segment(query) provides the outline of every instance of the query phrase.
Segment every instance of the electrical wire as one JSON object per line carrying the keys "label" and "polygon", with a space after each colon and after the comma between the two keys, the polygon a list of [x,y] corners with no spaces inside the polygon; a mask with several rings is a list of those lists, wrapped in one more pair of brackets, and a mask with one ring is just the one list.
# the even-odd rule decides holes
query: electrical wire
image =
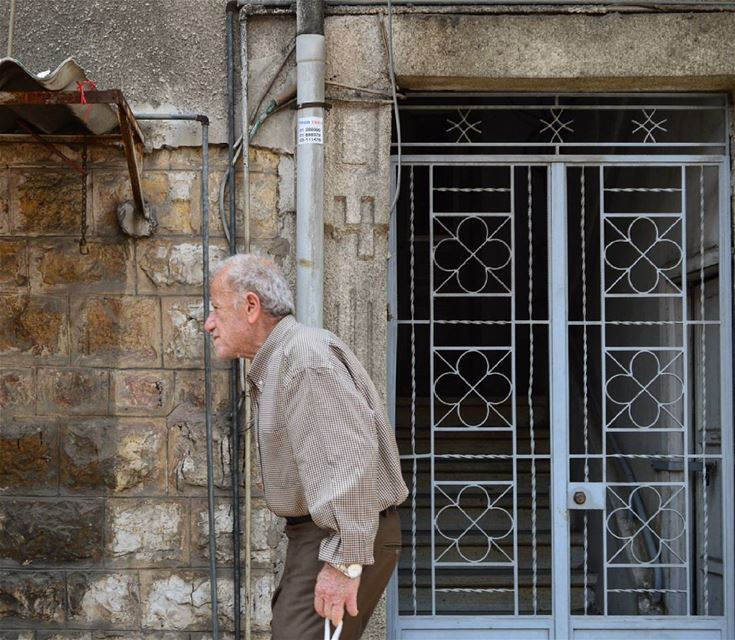
{"label": "electrical wire", "polygon": [[239,159],[240,154],[242,151],[242,135],[234,144],[235,151],[232,162],[226,171],[220,183],[219,190],[219,196],[218,200],[220,217],[224,231],[228,244],[230,243],[230,238],[229,223],[225,214],[225,193],[229,181],[232,177],[234,173],[234,167]]}
{"label": "electrical wire", "polygon": [[253,114],[249,122],[249,126],[252,127],[256,121],[258,112],[259,112],[265,98],[275,83],[280,73],[295,50],[296,46],[296,38],[294,37],[290,43],[282,60],[272,77],[268,85],[262,94],[253,112]]}
{"label": "electrical wire", "polygon": [[387,0],[388,37],[387,41],[389,72],[393,105],[394,115],[396,126],[397,152],[397,172],[395,193],[388,212],[389,217],[393,214],[400,196],[401,184],[402,162],[402,141],[400,117],[399,113],[397,95],[393,46],[393,30],[392,21],[393,9],[392,0]]}

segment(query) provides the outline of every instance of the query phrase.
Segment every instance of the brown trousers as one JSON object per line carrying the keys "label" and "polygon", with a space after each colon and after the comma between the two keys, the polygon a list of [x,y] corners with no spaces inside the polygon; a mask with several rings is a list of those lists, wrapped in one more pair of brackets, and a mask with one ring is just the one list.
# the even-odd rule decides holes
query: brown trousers
{"label": "brown trousers", "polygon": [[[314,611],[314,593],[317,576],[324,564],[318,557],[320,543],[326,532],[310,521],[286,526],[286,533],[289,541],[283,576],[274,594],[272,602],[272,640],[323,640],[324,620]],[[355,618],[345,613],[341,640],[359,640],[391,576],[399,558],[401,546],[400,521],[396,509],[381,514],[374,546],[374,564],[364,567],[357,598],[359,615]]]}

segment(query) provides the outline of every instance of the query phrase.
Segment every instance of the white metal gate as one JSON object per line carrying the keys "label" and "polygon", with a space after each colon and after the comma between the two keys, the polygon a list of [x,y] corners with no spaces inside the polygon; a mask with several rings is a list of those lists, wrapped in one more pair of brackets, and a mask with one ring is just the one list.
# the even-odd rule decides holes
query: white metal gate
{"label": "white metal gate", "polygon": [[[564,154],[574,119],[556,107],[542,123],[553,151],[532,156],[455,153],[408,155],[402,165],[400,206],[392,225],[391,376],[398,438],[411,495],[403,509],[404,553],[391,594],[392,632],[396,638],[489,639],[542,638],[624,638],[634,629],[648,638],[733,638],[732,536],[724,532],[733,523],[730,238],[728,160],[696,140],[678,144],[699,145],[691,155],[658,153],[655,116],[643,127],[649,154]],[[466,108],[448,123],[464,147],[493,147],[494,141],[471,142],[472,131],[484,129]],[[493,116],[516,105],[502,104]]]}

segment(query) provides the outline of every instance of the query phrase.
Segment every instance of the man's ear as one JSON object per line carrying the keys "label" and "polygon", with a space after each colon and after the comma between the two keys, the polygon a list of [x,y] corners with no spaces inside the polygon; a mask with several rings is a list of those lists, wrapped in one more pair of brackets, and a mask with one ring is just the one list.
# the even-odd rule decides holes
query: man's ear
{"label": "man's ear", "polygon": [[261,314],[261,306],[259,298],[257,294],[249,291],[245,295],[243,300],[244,304],[244,309],[247,320],[250,324],[254,324],[257,321]]}

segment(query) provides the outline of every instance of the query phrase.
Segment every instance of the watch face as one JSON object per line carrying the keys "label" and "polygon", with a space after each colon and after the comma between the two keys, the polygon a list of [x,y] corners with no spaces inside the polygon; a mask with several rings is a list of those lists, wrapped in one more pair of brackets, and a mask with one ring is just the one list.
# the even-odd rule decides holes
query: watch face
{"label": "watch face", "polygon": [[352,564],[347,567],[348,574],[351,578],[355,578],[360,576],[362,572],[362,566],[358,564]]}

